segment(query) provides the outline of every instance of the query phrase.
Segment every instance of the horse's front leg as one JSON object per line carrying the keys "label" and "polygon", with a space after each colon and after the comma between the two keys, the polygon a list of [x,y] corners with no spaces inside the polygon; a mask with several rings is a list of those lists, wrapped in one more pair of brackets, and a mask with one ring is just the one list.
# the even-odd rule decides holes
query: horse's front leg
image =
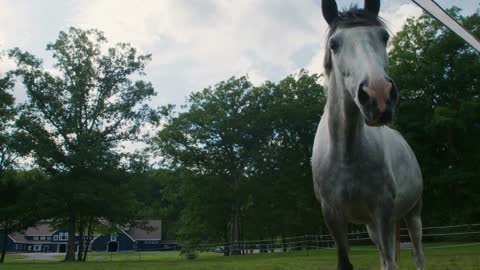
{"label": "horse's front leg", "polygon": [[399,270],[395,260],[395,230],[396,220],[394,214],[394,204],[393,199],[385,199],[380,205],[376,214],[376,226],[378,229],[379,235],[379,241],[383,261],[385,270]]}
{"label": "horse's front leg", "polygon": [[416,266],[416,270],[424,270],[426,266],[426,262],[424,253],[423,249],[422,238],[422,230],[421,211],[422,203],[420,200],[415,207],[410,211],[405,218],[405,222],[406,222],[410,237],[414,247],[414,254]]}
{"label": "horse's front leg", "polygon": [[367,229],[367,231],[372,241],[376,246],[379,252],[380,258],[381,269],[385,269],[386,266],[385,265],[384,257],[382,247],[380,241],[379,232],[378,228],[375,223],[371,223],[366,225]]}
{"label": "horse's front leg", "polygon": [[348,252],[348,240],[347,236],[348,228],[348,224],[346,220],[341,213],[332,208],[322,207],[322,209],[324,220],[331,234],[334,239],[336,244],[337,254],[337,270],[353,270],[353,266],[350,262]]}

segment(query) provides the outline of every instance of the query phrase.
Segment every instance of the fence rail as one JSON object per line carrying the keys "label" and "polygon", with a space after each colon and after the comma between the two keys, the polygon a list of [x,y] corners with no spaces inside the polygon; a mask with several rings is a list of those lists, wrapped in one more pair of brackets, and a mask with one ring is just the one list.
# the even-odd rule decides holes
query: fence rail
{"label": "fence rail", "polygon": [[[279,251],[286,251],[304,249],[324,249],[333,248],[335,242],[329,234],[316,234],[312,235],[308,235],[269,239],[248,240],[233,242],[199,243],[197,244],[183,245],[183,250],[196,251],[211,251],[222,252],[226,249],[230,251],[241,251],[245,254],[258,252]],[[436,246],[432,247],[428,246],[424,249],[435,249],[466,246],[473,246],[480,245],[480,222],[473,224],[467,224],[440,226],[423,227],[423,236],[424,242],[432,243],[439,242],[461,242],[458,244],[449,244]],[[349,241],[354,243],[363,241],[367,244],[372,244],[367,231],[359,231],[348,233]],[[409,242],[409,234],[401,234],[399,240]],[[400,228],[401,232],[406,232],[407,228]],[[365,248],[360,248],[359,250],[365,250]]]}

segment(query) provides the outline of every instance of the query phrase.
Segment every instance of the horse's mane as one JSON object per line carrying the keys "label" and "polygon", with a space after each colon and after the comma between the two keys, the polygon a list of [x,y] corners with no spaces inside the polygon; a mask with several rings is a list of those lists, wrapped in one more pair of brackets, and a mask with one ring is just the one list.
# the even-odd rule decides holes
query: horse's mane
{"label": "horse's mane", "polygon": [[[339,13],[337,17],[334,20],[329,26],[327,38],[327,42],[333,34],[339,28],[349,28],[361,26],[379,26],[386,27],[385,22],[381,17],[377,16],[365,11],[364,9],[361,9],[356,6],[351,6],[350,8]],[[327,43],[324,61],[324,68],[328,76],[332,69],[332,65],[331,52]]]}

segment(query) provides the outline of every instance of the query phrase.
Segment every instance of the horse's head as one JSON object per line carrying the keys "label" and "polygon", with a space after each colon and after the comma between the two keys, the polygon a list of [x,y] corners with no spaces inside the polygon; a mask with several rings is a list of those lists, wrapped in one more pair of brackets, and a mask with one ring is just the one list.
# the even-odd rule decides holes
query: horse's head
{"label": "horse's head", "polygon": [[326,75],[330,78],[331,76],[349,92],[363,115],[366,124],[370,126],[378,126],[383,125],[392,120],[395,107],[398,100],[398,93],[393,80],[387,75],[388,63],[386,48],[389,34],[378,14],[380,7],[380,0],[365,0],[365,9],[352,8],[345,12],[338,12],[336,0],[322,0],[322,9],[324,17],[329,25],[329,29],[324,64]]}

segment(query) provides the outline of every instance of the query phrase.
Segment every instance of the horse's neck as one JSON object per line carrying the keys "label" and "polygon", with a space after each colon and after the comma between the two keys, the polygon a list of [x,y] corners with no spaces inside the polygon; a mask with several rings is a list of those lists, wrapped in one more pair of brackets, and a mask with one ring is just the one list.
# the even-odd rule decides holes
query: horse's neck
{"label": "horse's neck", "polygon": [[327,104],[328,124],[331,145],[331,153],[335,155],[338,158],[344,160],[349,160],[354,157],[359,147],[361,147],[361,143],[363,128],[363,121],[360,112],[353,99],[342,84],[336,81],[334,73],[332,73],[329,79]]}

